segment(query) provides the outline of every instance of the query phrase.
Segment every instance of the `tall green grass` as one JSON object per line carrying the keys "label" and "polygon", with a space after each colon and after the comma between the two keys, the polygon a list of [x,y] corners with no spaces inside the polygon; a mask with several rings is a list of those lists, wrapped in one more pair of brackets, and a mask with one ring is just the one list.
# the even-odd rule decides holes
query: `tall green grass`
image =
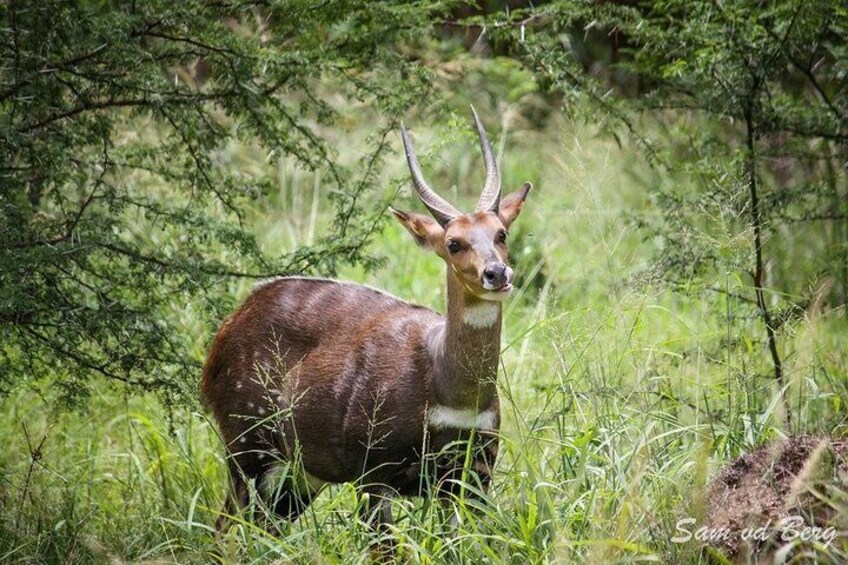
{"label": "tall green grass", "polygon": [[[446,508],[420,500],[396,500],[393,531],[402,559],[415,563],[697,562],[704,559],[697,545],[671,543],[679,517],[704,517],[703,485],[720,464],[764,441],[790,433],[844,432],[848,335],[844,313],[812,311],[780,333],[794,415],[792,430],[783,428],[779,392],[771,380],[759,322],[725,294],[680,295],[639,282],[655,248],[626,219],[631,214],[654,214],[648,186],[681,181],[648,169],[635,150],[606,142],[589,127],[554,116],[540,130],[514,113],[481,108],[484,115],[503,115],[508,137],[502,138],[505,191],[531,180],[536,186],[514,230],[510,248],[522,286],[506,308],[502,371],[499,382],[504,420],[501,454],[491,492]],[[226,489],[224,451],[209,416],[199,407],[170,415],[154,398],[130,396],[120,387],[103,384],[83,410],[58,413],[50,403],[50,392],[33,383],[1,401],[0,563],[209,563],[354,563],[368,560],[369,534],[356,517],[357,495],[349,484],[328,488],[299,520],[272,533],[247,521],[237,521],[227,534],[217,539],[212,529]],[[229,147],[230,166],[271,170],[280,191],[256,202],[248,215],[265,249],[274,252],[312,241],[331,220],[320,176],[299,170],[283,159],[269,165],[255,147]],[[415,246],[401,227],[388,223],[373,248],[386,259],[384,268],[371,274],[349,269],[343,277],[376,286],[409,300],[442,310],[445,296],[443,264]],[[464,119],[426,128],[421,117],[410,120],[428,179],[461,206],[471,206],[482,183],[482,165]],[[182,305],[178,311],[193,342],[192,353],[200,362],[212,337],[195,305]],[[370,130],[366,119],[339,133],[339,147],[350,148],[340,158],[352,160]],[[386,197],[391,197],[406,172],[399,148],[383,174]],[[422,210],[406,188],[394,199],[397,207]],[[248,283],[232,282],[232,297],[241,299],[251,290]],[[820,558],[837,562],[845,556],[843,544]],[[728,274],[728,290],[740,284]]]}

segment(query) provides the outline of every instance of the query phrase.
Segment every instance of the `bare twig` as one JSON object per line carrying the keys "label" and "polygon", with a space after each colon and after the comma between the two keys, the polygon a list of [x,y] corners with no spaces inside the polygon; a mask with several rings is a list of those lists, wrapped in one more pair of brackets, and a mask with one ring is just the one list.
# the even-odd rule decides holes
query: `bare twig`
{"label": "bare twig", "polygon": [[26,424],[22,422],[22,426],[27,444],[30,457],[30,461],[21,494],[17,514],[15,520],[14,536],[13,547],[17,542],[21,518],[23,511],[26,498],[29,492],[31,481],[35,466],[38,464],[42,457],[42,450],[47,438],[47,433],[43,436],[37,446],[33,447]]}

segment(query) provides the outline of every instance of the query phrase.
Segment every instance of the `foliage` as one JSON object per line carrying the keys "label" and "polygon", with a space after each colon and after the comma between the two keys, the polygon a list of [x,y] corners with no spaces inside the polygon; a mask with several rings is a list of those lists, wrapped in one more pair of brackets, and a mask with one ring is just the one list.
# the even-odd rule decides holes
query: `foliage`
{"label": "foliage", "polygon": [[[751,306],[763,323],[763,349],[768,351],[777,387],[785,387],[777,334],[785,322],[812,307],[846,305],[848,280],[844,265],[848,259],[848,175],[844,174],[848,153],[848,31],[848,9],[830,2],[694,2],[665,0],[635,4],[555,2],[538,9],[513,12],[509,20],[497,19],[490,26],[502,30],[501,40],[513,46],[547,89],[588,94],[615,136],[623,125],[655,164],[683,181],[681,185],[655,190],[652,214],[635,217],[635,227],[658,244],[653,274],[676,288],[698,295],[705,290],[726,294],[728,298]],[[593,42],[588,33],[597,29],[609,47],[604,56],[580,60]],[[648,124],[660,125],[648,133],[643,130]]]}
{"label": "foliage", "polygon": [[[54,376],[67,401],[85,397],[91,374],[126,383],[136,390],[160,390],[172,399],[194,389],[198,368],[176,314],[189,302],[208,314],[208,332],[232,306],[222,285],[233,278],[257,279],[290,272],[334,274],[340,264],[374,265],[375,258],[365,251],[383,208],[372,194],[394,119],[428,89],[428,71],[393,47],[400,41],[414,41],[417,24],[445,11],[451,2],[428,2],[411,8],[401,3],[324,2],[319,8],[298,2],[245,3],[241,2],[11,2],[0,5],[3,21],[0,146],[2,168],[0,270],[0,385],[4,389]],[[317,241],[271,257],[260,248],[246,218],[248,203],[275,190],[274,175],[240,170],[224,150],[233,143],[258,144],[270,162],[285,158],[304,170],[324,172],[323,182],[336,210],[332,227]],[[349,99],[365,101],[380,112],[369,148],[356,158],[341,162],[329,132],[345,118],[325,92],[328,84]]]}
{"label": "foliage", "polygon": [[[441,309],[443,266],[411,245],[400,227],[380,222],[384,197],[418,207],[412,191],[396,190],[407,175],[402,158],[384,159],[396,118],[407,118],[432,184],[459,204],[479,192],[480,157],[467,121],[467,103],[475,103],[501,156],[505,188],[531,179],[536,186],[510,244],[520,288],[506,305],[500,397],[503,414],[502,447],[492,491],[478,500],[460,498],[447,508],[421,501],[397,500],[392,533],[404,558],[423,563],[697,562],[706,559],[699,544],[671,542],[680,517],[704,518],[704,483],[732,457],[786,434],[845,435],[845,407],[848,402],[846,303],[845,9],[827,2],[550,2],[511,10],[432,2],[269,2],[114,3],[4,2],[2,105],[0,300],[2,383],[0,414],[0,562],[366,562],[371,534],[357,518],[358,499],[352,485],[330,486],[296,524],[279,524],[276,532],[244,521],[219,538],[212,531],[226,488],[224,450],[205,414],[163,406],[160,398],[194,400],[200,359],[216,326],[256,277],[291,271],[334,274],[380,287],[413,302]],[[842,535],[831,546],[804,546],[820,562],[845,562],[848,544]],[[53,411],[53,383],[86,410]],[[774,385],[774,343],[788,393]],[[844,498],[820,501],[846,520]],[[791,426],[781,416],[781,400],[791,405]]]}
{"label": "foliage", "polygon": [[[516,225],[532,233],[524,242],[545,265],[544,287],[535,296],[528,278],[505,306],[503,369],[498,382],[503,418],[502,445],[492,490],[483,500],[458,499],[456,508],[399,498],[393,508],[397,521],[392,531],[406,560],[415,563],[695,563],[700,555],[698,543],[672,544],[678,519],[691,515],[702,525],[703,483],[732,457],[783,433],[775,417],[776,395],[735,377],[734,368],[767,369],[767,361],[745,347],[726,346],[716,358],[709,350],[712,340],[744,328],[744,306],[710,292],[698,299],[629,283],[656,249],[628,224],[626,212],[647,213],[652,205],[639,178],[654,178],[634,147],[619,148],[589,128],[554,114],[543,131],[521,114],[533,114],[537,101],[525,100],[515,109],[503,162],[505,182],[533,179],[535,190]],[[219,538],[212,532],[227,486],[225,453],[210,417],[200,411],[183,413],[171,432],[169,414],[152,395],[123,395],[95,384],[86,412],[51,412],[33,390],[17,389],[0,404],[0,563],[174,562],[179,563],[368,563],[369,532],[357,517],[357,497],[352,485],[329,486],[296,524],[278,524],[277,532],[244,521]],[[801,384],[793,425],[809,433],[845,433],[844,408],[848,399],[848,333],[843,316],[831,314],[800,320],[784,341],[788,376]],[[392,259],[371,274],[345,268],[339,274],[438,310],[444,305],[443,263],[416,247],[402,227],[388,224],[374,250]],[[479,155],[474,138],[427,152],[428,176],[479,189],[483,165],[456,171],[456,153]],[[260,227],[280,224],[307,238],[287,203],[273,200],[254,222]],[[842,563],[848,554],[846,537],[839,537],[828,551],[819,550],[820,562]],[[440,124],[414,129],[423,140],[439,137]],[[387,163],[390,173],[401,175],[406,165],[399,159]],[[456,87],[476,92],[476,76]],[[369,131],[371,125],[361,122],[352,139]],[[678,185],[674,179],[658,177],[665,189]],[[312,179],[304,176],[298,187],[311,188]],[[527,275],[535,266],[527,262],[519,267]]]}

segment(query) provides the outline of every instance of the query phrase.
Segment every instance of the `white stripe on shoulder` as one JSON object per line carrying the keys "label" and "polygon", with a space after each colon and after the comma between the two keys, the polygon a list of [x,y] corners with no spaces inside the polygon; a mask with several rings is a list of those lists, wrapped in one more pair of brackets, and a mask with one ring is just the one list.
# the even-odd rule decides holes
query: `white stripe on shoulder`
{"label": "white stripe on shoulder", "polygon": [[427,416],[428,427],[435,430],[442,429],[468,429],[491,430],[495,428],[496,418],[495,412],[491,409],[481,412],[471,409],[458,409],[440,405],[436,405],[429,408]]}
{"label": "white stripe on shoulder", "polygon": [[332,283],[343,285],[359,287],[374,291],[385,296],[404,303],[410,304],[409,302],[381,289],[365,284],[357,283],[353,282],[322,277],[313,277],[293,275],[289,276],[283,276],[260,280],[255,283],[253,287],[254,291],[279,281],[286,280],[297,280],[321,282]]}

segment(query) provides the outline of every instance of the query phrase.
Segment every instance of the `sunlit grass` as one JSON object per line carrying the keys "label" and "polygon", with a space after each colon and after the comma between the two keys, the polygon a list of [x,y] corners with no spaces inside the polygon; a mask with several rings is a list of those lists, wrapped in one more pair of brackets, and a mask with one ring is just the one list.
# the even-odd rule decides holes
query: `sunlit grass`
{"label": "sunlit grass", "polygon": [[[591,129],[557,119],[538,132],[517,118],[504,142],[504,190],[530,179],[536,187],[514,232],[513,256],[517,272],[539,272],[507,306],[499,387],[504,415],[502,447],[493,487],[479,502],[461,498],[451,510],[424,501],[396,500],[394,534],[401,557],[415,563],[508,563],[648,561],[684,562],[699,559],[698,546],[670,542],[679,516],[703,516],[702,485],[717,467],[746,449],[784,433],[777,391],[771,379],[758,319],[735,319],[740,307],[718,292],[686,297],[638,283],[654,249],[626,220],[627,213],[653,213],[643,182],[675,182],[647,169],[634,151],[598,139]],[[329,487],[299,521],[272,534],[247,521],[237,521],[227,534],[217,539],[212,530],[226,487],[224,453],[214,425],[200,406],[169,415],[154,398],[130,396],[118,386],[102,385],[83,412],[55,412],[36,382],[2,401],[0,562],[265,562],[348,563],[368,560],[369,534],[356,518],[357,495],[349,485]],[[795,411],[792,433],[844,432],[848,333],[842,313],[813,312],[780,335]],[[280,160],[275,166],[279,192],[255,202],[249,214],[263,247],[273,253],[313,241],[330,220],[320,177]],[[442,310],[445,296],[443,264],[416,246],[399,226],[389,223],[373,247],[387,262],[373,274],[349,268],[342,277],[376,286],[411,301]],[[473,144],[465,138],[429,148],[441,129],[414,124],[426,173],[446,183],[445,193],[470,206],[483,178]],[[194,305],[184,305],[180,313],[196,345],[191,353],[201,361],[210,340]],[[232,166],[257,166],[265,160],[248,147],[232,147]],[[386,197],[393,193],[392,180],[406,174],[400,151],[384,172]],[[355,138],[368,135],[366,122],[340,139],[356,150]],[[422,210],[407,190],[394,201],[399,208]],[[232,296],[242,298],[249,292],[250,282],[232,282]]]}

